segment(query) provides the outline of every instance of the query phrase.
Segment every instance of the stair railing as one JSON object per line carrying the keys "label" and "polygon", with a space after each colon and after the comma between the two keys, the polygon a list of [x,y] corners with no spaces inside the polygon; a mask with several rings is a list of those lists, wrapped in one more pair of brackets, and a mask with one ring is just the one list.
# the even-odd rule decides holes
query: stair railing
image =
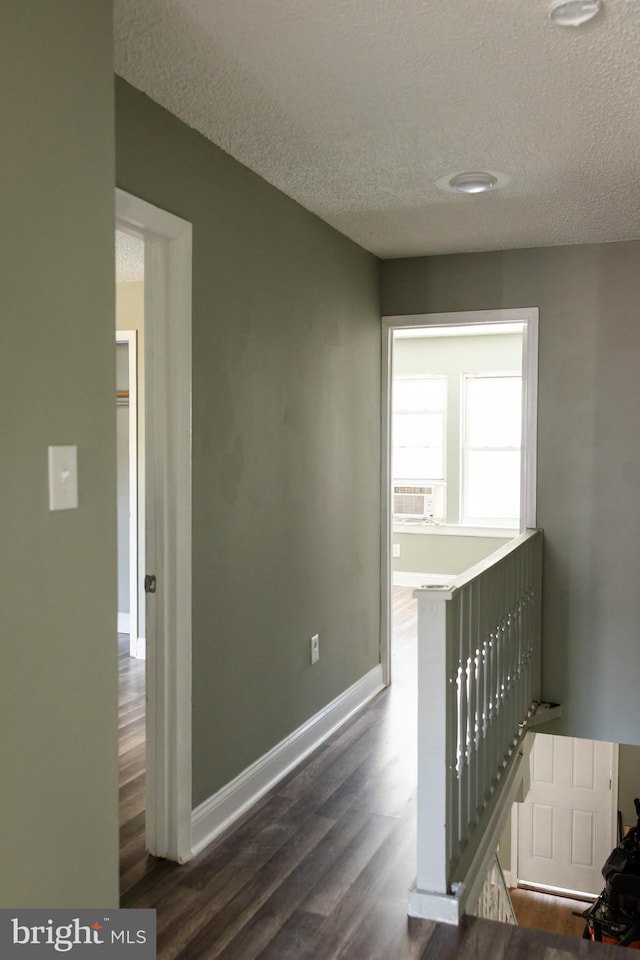
{"label": "stair railing", "polygon": [[542,532],[530,529],[448,584],[418,588],[414,594],[418,601],[418,787],[417,876],[409,897],[409,914],[454,923],[478,897],[507,814],[528,769],[528,730],[540,693],[540,665]]}

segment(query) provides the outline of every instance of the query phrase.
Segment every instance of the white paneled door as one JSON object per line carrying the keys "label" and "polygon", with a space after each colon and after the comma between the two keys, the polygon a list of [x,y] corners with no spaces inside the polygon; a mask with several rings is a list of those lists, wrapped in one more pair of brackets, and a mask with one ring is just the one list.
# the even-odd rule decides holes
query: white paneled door
{"label": "white paneled door", "polygon": [[615,844],[615,794],[617,790],[617,746],[606,742],[537,734],[531,756],[531,786],[526,801],[520,805],[518,820],[518,881],[598,895],[603,886],[601,867]]}

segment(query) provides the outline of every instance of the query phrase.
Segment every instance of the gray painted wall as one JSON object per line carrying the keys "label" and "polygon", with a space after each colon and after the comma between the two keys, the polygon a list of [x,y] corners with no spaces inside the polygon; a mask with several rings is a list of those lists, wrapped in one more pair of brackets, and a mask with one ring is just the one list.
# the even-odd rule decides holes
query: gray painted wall
{"label": "gray painted wall", "polygon": [[540,348],[538,466],[538,522],[545,534],[543,637],[543,696],[565,705],[564,718],[544,731],[631,743],[640,743],[638,692],[640,685],[640,591],[637,584],[640,561],[640,522],[636,505],[640,486],[640,446],[636,441],[640,412],[640,242],[631,242],[386,261],[383,265],[383,314],[395,314],[536,306],[540,308]]}
{"label": "gray painted wall", "polygon": [[435,534],[401,533],[393,532],[392,543],[400,545],[400,557],[392,559],[392,567],[394,571],[427,573],[460,574],[508,542],[508,538],[471,536],[452,536]]}
{"label": "gray painted wall", "polygon": [[[117,906],[118,878],[115,483],[113,194],[114,172],[111,4],[108,0],[34,0],[4,3],[0,15],[2,220],[7,228],[0,264],[3,315],[0,330],[0,402],[4,456],[0,479],[0,526],[3,546],[0,556],[0,767],[2,771],[0,841],[0,907],[74,907]],[[47,447],[51,444],[78,444],[80,508],[72,511],[48,512]]]}
{"label": "gray painted wall", "polygon": [[[196,806],[379,663],[380,549],[380,315],[378,262],[125,83],[118,81],[116,91],[118,186],[193,222],[193,798]],[[311,668],[309,644],[313,633],[320,632],[320,662]]]}

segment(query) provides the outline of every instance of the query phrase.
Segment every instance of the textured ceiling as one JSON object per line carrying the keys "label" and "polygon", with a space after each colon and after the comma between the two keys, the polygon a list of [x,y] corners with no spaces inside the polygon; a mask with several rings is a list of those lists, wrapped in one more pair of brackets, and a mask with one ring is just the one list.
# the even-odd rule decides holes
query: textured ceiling
{"label": "textured ceiling", "polygon": [[[599,17],[581,28],[561,28],[548,23],[546,0],[115,0],[116,72],[290,196],[366,248],[387,257],[640,238],[640,0],[605,0]],[[484,196],[445,195],[434,184],[445,174],[475,169],[498,171],[510,178],[506,188]]]}

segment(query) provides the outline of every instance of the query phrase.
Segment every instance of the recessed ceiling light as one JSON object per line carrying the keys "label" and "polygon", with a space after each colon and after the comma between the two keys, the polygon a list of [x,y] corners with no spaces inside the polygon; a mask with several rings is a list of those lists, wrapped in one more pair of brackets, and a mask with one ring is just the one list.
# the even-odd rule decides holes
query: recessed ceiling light
{"label": "recessed ceiling light", "polygon": [[498,188],[505,186],[508,181],[507,177],[494,171],[466,171],[454,174],[449,174],[440,178],[435,182],[437,187],[446,192],[461,193],[470,195],[486,193]]}
{"label": "recessed ceiling light", "polygon": [[572,26],[577,27],[591,20],[600,12],[601,6],[600,0],[556,0],[552,4],[549,10],[549,17],[552,23],[562,26]]}
{"label": "recessed ceiling light", "polygon": [[487,172],[465,172],[454,176],[448,181],[454,191],[469,194],[475,194],[487,192],[493,189],[497,183],[497,178]]}

